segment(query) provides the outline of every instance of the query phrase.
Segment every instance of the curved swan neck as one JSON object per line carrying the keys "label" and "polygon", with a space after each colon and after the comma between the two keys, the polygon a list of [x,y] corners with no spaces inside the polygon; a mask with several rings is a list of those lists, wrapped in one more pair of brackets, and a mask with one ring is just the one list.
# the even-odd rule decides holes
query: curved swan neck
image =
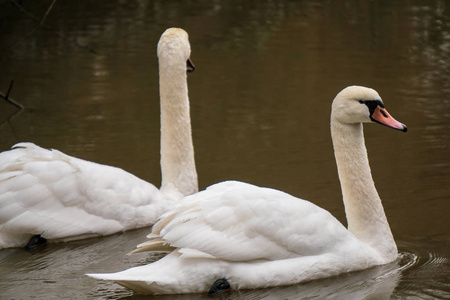
{"label": "curved swan neck", "polygon": [[192,194],[198,191],[198,184],[195,163],[192,136],[186,70],[186,61],[175,63],[177,57],[169,55],[159,57],[160,94],[161,102],[161,168],[162,178],[161,191],[171,194],[177,198]]}
{"label": "curved swan neck", "polygon": [[341,187],[348,225],[349,231],[359,239],[367,244],[380,254],[381,258],[391,261],[396,258],[397,250],[381,201],[374,184],[372,177],[363,135],[363,127],[361,123],[353,124],[344,124],[336,120],[332,116],[331,125],[331,133]]}

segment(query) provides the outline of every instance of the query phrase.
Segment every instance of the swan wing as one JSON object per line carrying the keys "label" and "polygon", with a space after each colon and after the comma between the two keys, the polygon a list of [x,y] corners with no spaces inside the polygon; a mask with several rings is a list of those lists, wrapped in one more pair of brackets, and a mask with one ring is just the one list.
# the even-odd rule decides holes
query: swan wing
{"label": "swan wing", "polygon": [[125,230],[149,225],[156,221],[157,217],[164,212],[171,201],[154,186],[121,169],[91,162],[69,156],[59,151],[45,149],[30,143],[21,143],[14,146],[12,150],[0,153],[0,247],[8,247],[19,246],[25,242],[19,238],[23,235],[27,238],[38,233],[49,239],[58,239],[88,235],[106,235]]}
{"label": "swan wing", "polygon": [[96,279],[110,280],[141,293],[149,294],[184,293],[196,293],[208,291],[212,283],[219,278],[226,278],[232,288],[262,288],[270,286],[286,285],[335,275],[345,272],[367,268],[377,263],[371,250],[360,242],[326,211],[311,203],[276,190],[258,187],[244,183],[231,181],[213,185],[206,190],[184,198],[176,208],[164,214],[153,227],[149,242],[142,244],[138,250],[159,250],[163,245],[168,251],[172,247],[177,247],[164,258],[152,263],[109,274],[87,274]]}
{"label": "swan wing", "polygon": [[311,256],[333,251],[345,244],[359,242],[345,228],[341,223],[325,210],[307,201],[292,196],[280,191],[268,188],[263,188],[248,184],[234,181],[228,181],[211,186],[206,190],[185,198],[181,202],[175,209],[164,214],[154,226],[151,236],[159,236],[170,246],[180,248],[179,253],[188,253],[191,258],[196,251],[200,257],[209,256],[229,261],[272,260],[277,260],[302,256]]}

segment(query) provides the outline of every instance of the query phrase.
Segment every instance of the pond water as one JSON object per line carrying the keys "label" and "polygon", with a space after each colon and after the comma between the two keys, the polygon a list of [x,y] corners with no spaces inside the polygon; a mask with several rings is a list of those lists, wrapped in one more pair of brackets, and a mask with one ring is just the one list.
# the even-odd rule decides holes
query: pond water
{"label": "pond water", "polygon": [[[332,98],[344,87],[355,84],[376,88],[391,114],[409,127],[406,134],[373,124],[365,125],[365,136],[374,179],[400,252],[398,262],[389,265],[299,285],[260,290],[225,292],[218,299],[357,299],[450,298],[450,4],[445,1],[210,1],[56,1],[46,16],[52,1],[22,1],[22,6],[12,1],[0,1],[0,92],[6,93],[12,79],[15,83],[9,96],[26,107],[21,113],[5,101],[0,101],[0,151],[6,150],[19,141],[30,141],[47,148],[55,148],[73,156],[120,167],[158,186],[160,182],[159,155],[159,103],[156,43],[167,27],[181,27],[189,32],[193,59],[197,69],[188,78],[194,144],[200,189],[229,178],[278,189],[308,200],[328,210],[342,222],[346,223],[329,131],[329,117]],[[31,251],[16,249],[0,250],[0,299],[145,299],[113,283],[101,282],[85,277],[84,273],[117,271],[157,259],[144,254],[125,256],[135,245],[145,240],[149,227],[106,237],[45,246]],[[159,299],[207,299],[203,294],[155,297]]]}

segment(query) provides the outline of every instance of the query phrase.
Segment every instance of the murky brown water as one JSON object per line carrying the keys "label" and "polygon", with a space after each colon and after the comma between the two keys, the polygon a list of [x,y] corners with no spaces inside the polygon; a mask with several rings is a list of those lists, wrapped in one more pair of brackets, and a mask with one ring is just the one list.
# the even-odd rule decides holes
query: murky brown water
{"label": "murky brown water", "polygon": [[[27,109],[9,119],[15,110],[5,102],[0,102],[0,150],[6,150],[18,141],[29,141],[79,157],[120,167],[158,185],[160,181],[159,158],[159,105],[156,45],[162,32],[173,25],[189,31],[196,72],[189,75],[189,82],[195,151],[201,188],[225,179],[235,179],[279,189],[309,200],[328,210],[345,224],[345,218],[329,132],[330,104],[337,92],[351,83],[378,89],[392,115],[409,126],[407,135],[376,125],[366,125],[365,131],[373,175],[402,256],[399,263],[301,285],[263,290],[226,293],[218,297],[225,299],[295,299],[306,297],[349,299],[376,298],[450,298],[450,4],[446,1],[200,1],[57,1],[41,27],[34,31],[52,1],[25,1],[23,11],[8,1],[0,1],[0,92],[6,92],[11,78],[15,80],[11,96]],[[116,285],[88,279],[84,273],[117,271],[152,260],[145,255],[127,256],[123,255],[143,240],[148,228],[108,237],[49,246],[30,252],[18,249],[0,250],[0,299],[117,299],[130,296],[131,292]],[[199,295],[164,297],[160,299],[207,299]]]}

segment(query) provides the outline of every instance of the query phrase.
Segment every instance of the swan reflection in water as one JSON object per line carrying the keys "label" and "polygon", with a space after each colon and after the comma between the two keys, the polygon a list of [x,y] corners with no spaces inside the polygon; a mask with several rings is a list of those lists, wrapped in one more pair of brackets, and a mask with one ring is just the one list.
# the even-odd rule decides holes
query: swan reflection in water
{"label": "swan reflection in water", "polygon": [[[402,253],[396,261],[386,265],[376,266],[366,270],[347,273],[328,278],[316,280],[300,284],[261,289],[233,290],[227,290],[215,297],[224,300],[238,299],[242,300],[273,299],[376,299],[381,300],[386,299],[391,299],[394,291],[401,277],[402,271],[414,264],[415,256],[410,253]],[[175,300],[212,299],[206,295],[196,294],[179,294],[177,295],[159,295],[155,299],[166,300]],[[125,299],[141,300],[148,299],[148,296],[136,294]],[[100,296],[103,294],[99,293],[95,296]]]}

